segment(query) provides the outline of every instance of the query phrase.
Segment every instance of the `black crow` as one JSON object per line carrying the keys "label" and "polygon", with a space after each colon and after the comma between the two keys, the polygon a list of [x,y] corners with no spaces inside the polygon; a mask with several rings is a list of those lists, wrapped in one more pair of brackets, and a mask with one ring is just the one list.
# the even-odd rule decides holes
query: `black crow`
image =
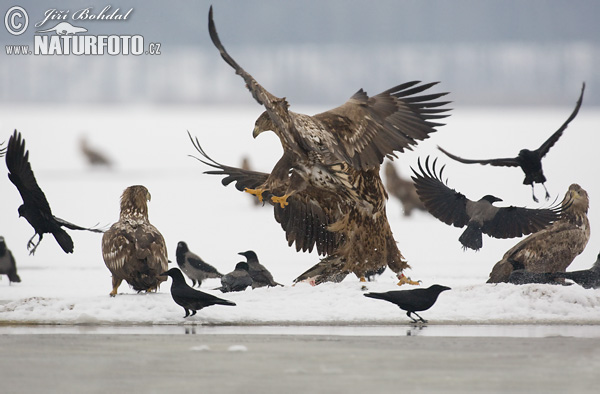
{"label": "black crow", "polygon": [[600,254],[598,254],[597,259],[591,268],[586,270],[582,270],[567,272],[558,272],[553,274],[555,278],[564,278],[572,280],[583,287],[587,289],[593,288],[594,289],[600,288]]}
{"label": "black crow", "polygon": [[210,278],[221,278],[223,275],[213,266],[205,262],[197,255],[190,251],[186,243],[182,241],[180,241],[177,246],[176,253],[176,260],[179,267],[192,281],[194,287],[198,282],[198,287],[200,287],[203,280]]}
{"label": "black crow", "polygon": [[476,163],[484,165],[488,164],[494,166],[520,167],[525,174],[525,178],[522,184],[531,185],[533,201],[538,202],[538,200],[535,196],[534,191],[534,183],[541,183],[546,191],[546,201],[550,196],[545,186],[546,178],[543,173],[542,164],[541,160],[562,135],[567,126],[577,115],[581,105],[586,83],[583,83],[580,95],[575,108],[569,117],[558,130],[551,135],[540,147],[532,151],[527,149],[523,149],[519,152],[517,157],[482,160],[463,159],[450,153],[438,146],[441,151],[451,158],[462,163],[468,164],[472,164]]}
{"label": "black crow", "polygon": [[508,282],[514,284],[518,285],[529,284],[561,284],[555,280],[553,273],[532,272],[525,269],[525,265],[520,262],[516,261],[512,259],[508,259],[514,270],[509,274]]}
{"label": "black crow", "polygon": [[[6,156],[6,164],[9,171],[8,177],[17,188],[23,200],[23,204],[18,209],[19,216],[25,218],[36,231],[28,242],[27,247],[33,256],[45,233],[52,233],[65,253],[73,253],[73,241],[62,226],[75,230],[85,230],[100,233],[104,231],[97,229],[81,227],[54,216],[45,195],[38,185],[28,159],[29,152],[25,150],[25,142],[20,133],[15,130],[13,135],[9,139]],[[37,243],[32,242],[36,234],[39,238]]]}
{"label": "black crow", "polygon": [[560,218],[565,206],[557,205],[542,209],[532,209],[512,206],[500,208],[492,204],[503,200],[491,195],[487,195],[476,201],[469,200],[462,194],[448,187],[442,180],[444,165],[438,175],[435,168],[437,159],[433,162],[432,170],[429,166],[429,157],[426,158],[424,170],[419,159],[418,166],[421,174],[413,169],[414,174],[413,179],[420,198],[431,214],[445,223],[457,227],[467,227],[459,238],[464,248],[479,250],[482,246],[482,233],[497,238],[514,238],[541,230]]}
{"label": "black crow", "polygon": [[260,263],[256,254],[254,251],[249,250],[249,251],[237,253],[246,257],[249,268],[248,271],[252,279],[252,289],[267,286],[273,287],[276,286],[284,286],[279,283],[274,281],[272,274]]}
{"label": "black crow", "polygon": [[21,282],[21,280],[17,273],[16,262],[11,252],[7,247],[4,237],[0,236],[0,275],[7,275],[9,280],[9,284],[13,282]]}
{"label": "black crow", "polygon": [[199,291],[194,289],[187,284],[181,271],[177,268],[172,268],[160,275],[162,276],[169,276],[172,278],[171,293],[173,299],[176,303],[184,308],[185,312],[184,318],[190,316],[190,309],[191,311],[191,317],[195,315],[196,311],[212,305],[217,305],[236,306],[236,304],[230,301],[224,300],[210,294]]}
{"label": "black crow", "polygon": [[221,279],[221,287],[216,289],[224,293],[231,292],[244,291],[247,287],[252,285],[252,279],[249,273],[249,265],[245,262],[240,262],[236,264],[234,271],[224,275]]}
{"label": "black crow", "polygon": [[371,298],[384,300],[395,304],[403,310],[407,311],[407,316],[415,323],[419,322],[410,315],[413,314],[417,316],[423,324],[428,322],[416,313],[418,311],[423,311],[427,310],[434,305],[440,293],[451,289],[448,287],[436,284],[424,289],[400,290],[381,293],[365,293],[364,296]]}

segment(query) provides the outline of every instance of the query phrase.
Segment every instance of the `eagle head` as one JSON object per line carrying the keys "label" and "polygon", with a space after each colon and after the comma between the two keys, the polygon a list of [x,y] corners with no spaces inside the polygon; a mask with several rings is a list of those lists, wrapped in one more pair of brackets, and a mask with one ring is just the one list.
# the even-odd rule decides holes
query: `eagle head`
{"label": "eagle head", "polygon": [[147,201],[151,201],[151,196],[147,188],[141,185],[134,185],[125,189],[121,197],[120,209],[121,211],[121,218],[134,216],[137,217],[142,217],[148,220],[148,210]]}
{"label": "eagle head", "polygon": [[258,118],[255,123],[255,126],[253,132],[253,138],[255,138],[261,133],[265,131],[274,131],[275,129],[274,125],[268,113],[265,110]]}
{"label": "eagle head", "polygon": [[566,203],[571,205],[566,209],[569,211],[574,211],[574,212],[587,214],[589,206],[589,200],[588,193],[580,185],[576,184],[571,184],[562,202],[563,207]]}

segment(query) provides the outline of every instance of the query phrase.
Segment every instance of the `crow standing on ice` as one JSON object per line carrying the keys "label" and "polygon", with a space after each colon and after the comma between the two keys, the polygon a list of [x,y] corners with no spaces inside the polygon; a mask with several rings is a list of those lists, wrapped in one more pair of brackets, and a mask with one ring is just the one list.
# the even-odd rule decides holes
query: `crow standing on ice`
{"label": "crow standing on ice", "polygon": [[[15,130],[8,143],[6,155],[6,164],[9,171],[8,177],[17,188],[23,200],[23,204],[18,209],[19,216],[25,218],[34,229],[35,233],[27,243],[27,247],[33,256],[45,233],[51,233],[59,244],[65,253],[72,253],[74,247],[72,239],[62,227],[66,227],[75,230],[85,230],[100,233],[104,231],[97,229],[81,227],[54,216],[43,192],[37,183],[28,158],[29,152],[25,150],[25,142],[20,133]],[[36,234],[39,238],[38,243],[32,242]]]}
{"label": "crow standing on ice", "polygon": [[9,280],[9,284],[13,282],[21,282],[21,280],[17,273],[16,263],[14,258],[11,252],[7,247],[4,237],[0,236],[0,275],[7,275]]}
{"label": "crow standing on ice", "polygon": [[545,199],[548,200],[550,196],[545,186],[546,178],[543,173],[541,160],[558,140],[571,121],[575,118],[580,108],[585,88],[585,83],[583,83],[580,96],[573,111],[570,116],[557,131],[552,134],[540,147],[535,150],[522,149],[516,158],[504,158],[484,160],[478,160],[464,159],[454,155],[439,147],[441,151],[451,158],[462,163],[469,164],[478,163],[484,165],[488,164],[494,166],[520,167],[525,174],[525,178],[522,184],[531,185],[532,189],[532,196],[534,201],[539,202],[535,196],[534,191],[534,183],[541,183],[546,191]]}
{"label": "crow standing on ice", "polygon": [[249,268],[249,273],[252,279],[252,289],[267,286],[271,287],[278,286],[284,286],[279,283],[275,282],[272,275],[265,266],[260,263],[256,254],[254,251],[249,250],[249,251],[237,253],[246,257]]}
{"label": "crow standing on ice", "polygon": [[428,322],[416,313],[418,311],[425,311],[432,307],[436,301],[440,293],[451,289],[448,287],[436,284],[424,289],[400,290],[381,293],[365,293],[364,296],[371,298],[379,299],[387,301],[397,305],[401,309],[407,311],[406,315],[415,323],[419,322],[410,315],[413,314],[417,316],[421,322],[426,323]]}
{"label": "crow standing on ice", "polygon": [[252,285],[253,281],[249,273],[249,267],[248,263],[244,262],[240,262],[236,264],[234,271],[224,275],[221,279],[222,286],[217,289],[224,293],[231,292],[244,291],[247,287]]}
{"label": "crow standing on ice", "polygon": [[559,272],[553,274],[555,278],[564,278],[572,280],[583,287],[587,289],[593,288],[594,289],[600,288],[600,254],[599,254],[596,261],[590,269],[568,272]]}
{"label": "crow standing on ice", "polygon": [[541,230],[560,218],[563,207],[559,204],[550,208],[540,209],[531,209],[513,206],[500,208],[493,205],[494,202],[503,201],[495,196],[487,195],[476,201],[469,200],[462,194],[450,188],[442,181],[443,167],[437,175],[435,166],[437,160],[433,162],[432,170],[429,166],[429,157],[427,157],[424,169],[418,160],[419,173],[413,169],[414,174],[413,178],[418,194],[425,206],[432,215],[447,224],[457,227],[467,227],[459,239],[464,248],[479,250],[482,246],[482,233],[497,238],[514,238]]}
{"label": "crow standing on ice", "polygon": [[219,305],[234,306],[237,304],[194,289],[187,284],[181,271],[176,268],[172,268],[160,275],[172,277],[171,294],[173,299],[176,303],[184,308],[185,312],[184,318],[190,316],[190,309],[191,311],[191,317],[195,315],[196,311],[209,306],[218,304]]}
{"label": "crow standing on ice", "polygon": [[194,287],[198,282],[198,287],[200,287],[203,280],[210,278],[221,278],[223,275],[213,266],[205,262],[197,255],[191,252],[185,242],[182,241],[178,243],[176,251],[176,260],[179,267],[192,281]]}

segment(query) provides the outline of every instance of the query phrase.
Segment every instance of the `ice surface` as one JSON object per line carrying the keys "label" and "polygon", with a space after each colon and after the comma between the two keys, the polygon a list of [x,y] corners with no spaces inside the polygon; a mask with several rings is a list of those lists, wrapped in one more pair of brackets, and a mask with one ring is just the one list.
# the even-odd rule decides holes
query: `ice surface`
{"label": "ice surface", "polygon": [[[0,324],[14,323],[100,325],[176,325],[180,324],[223,325],[391,325],[408,323],[405,314],[392,304],[363,297],[362,285],[352,274],[342,283],[312,287],[305,283],[291,287],[292,279],[318,261],[317,254],[297,253],[288,244],[269,207],[254,207],[250,196],[221,185],[219,177],[201,174],[209,168],[188,156],[196,154],[185,131],[197,136],[207,153],[223,164],[238,166],[245,154],[257,170],[269,171],[282,152],[276,136],[267,132],[254,141],[251,137],[253,122],[262,110],[258,105],[246,107],[183,108],[179,107],[17,107],[0,109],[0,141],[7,141],[14,128],[22,132],[30,152],[31,165],[55,215],[83,226],[110,225],[118,218],[119,195],[126,186],[143,183],[151,191],[150,220],[164,234],[172,261],[178,240],[187,242],[191,250],[223,272],[229,272],[242,257],[237,252],[255,249],[261,261],[285,287],[265,288],[226,294],[211,290],[220,285],[219,280],[206,280],[201,289],[237,303],[236,307],[213,306],[200,311],[195,317],[183,319],[184,310],[174,303],[169,293],[170,280],[155,294],[137,294],[123,283],[118,296],[110,299],[111,279],[100,254],[100,234],[70,231],[75,244],[75,254],[65,255],[51,236],[45,236],[35,256],[28,256],[25,244],[34,232],[27,222],[16,214],[21,198],[6,176],[0,176],[0,231],[15,256],[22,282],[10,284],[5,276],[0,282]],[[398,200],[388,202],[388,215],[398,246],[413,268],[405,273],[425,286],[437,283],[451,286],[452,290],[441,294],[435,306],[421,315],[432,324],[600,324],[600,291],[573,286],[484,284],[492,267],[518,239],[500,240],[484,236],[484,247],[480,252],[463,251],[458,240],[461,230],[448,226],[423,212],[404,218]],[[532,207],[547,206],[552,202],[535,204],[519,170],[453,163],[436,150],[437,144],[463,157],[484,158],[514,155],[522,148],[536,148],[565,121],[573,108],[469,109],[455,102],[453,114],[439,131],[412,151],[401,154],[395,164],[404,177],[418,158],[431,154],[447,165],[448,184],[475,200],[488,193],[502,198],[506,204]],[[570,184],[577,181],[590,194],[591,239],[584,253],[575,259],[569,270],[589,268],[599,252],[596,230],[600,190],[597,173],[596,130],[600,122],[600,111],[586,106],[585,99],[581,111],[543,161],[551,196],[561,199]],[[117,164],[113,170],[90,169],[77,149],[79,137],[85,134],[91,144],[105,151]],[[377,281],[365,284],[369,291],[397,290],[393,274],[387,270]],[[291,108],[300,112],[315,113],[327,108]],[[543,197],[543,189],[539,187],[536,194]]]}

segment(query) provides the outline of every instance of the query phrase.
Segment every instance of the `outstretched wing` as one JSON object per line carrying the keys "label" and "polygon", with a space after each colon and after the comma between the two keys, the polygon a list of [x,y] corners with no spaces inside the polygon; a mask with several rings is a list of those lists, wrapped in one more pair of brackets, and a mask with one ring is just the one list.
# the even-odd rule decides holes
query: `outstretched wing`
{"label": "outstretched wing", "polygon": [[104,229],[93,228],[83,227],[72,223],[60,218],[53,216],[54,220],[60,225],[68,228],[74,230],[82,230],[99,233],[104,233]]}
{"label": "outstretched wing", "polygon": [[577,115],[581,105],[585,89],[585,81],[582,86],[581,92],[577,102],[575,108],[569,117],[558,130],[551,135],[537,150],[540,157],[544,157],[550,149],[558,140],[562,136],[563,132],[568,126],[569,124]]}
{"label": "outstretched wing", "polygon": [[494,218],[482,226],[482,231],[491,236],[497,238],[512,238],[530,234],[544,229],[557,220],[559,220],[564,209],[560,202],[552,207],[540,209],[533,209],[511,206],[509,207],[499,208]]}
{"label": "outstretched wing", "polygon": [[428,137],[430,133],[435,132],[435,127],[443,125],[435,121],[449,116],[447,108],[442,108],[449,101],[435,101],[448,93],[420,94],[438,83],[421,84],[418,80],[399,85],[370,98],[361,88],[343,105],[313,117],[321,122],[331,137],[322,139],[325,141],[334,140],[336,145],[328,147],[331,152],[358,170],[367,170],[379,167],[385,157],[396,157],[395,151],[402,152]]}
{"label": "outstretched wing", "polygon": [[438,149],[452,159],[459,162],[466,164],[477,164],[497,166],[516,167],[520,166],[519,162],[518,162],[516,157],[514,158],[483,159],[481,160],[465,159],[457,156],[450,153],[439,146],[438,145]]}
{"label": "outstretched wing", "polygon": [[[327,193],[308,185],[305,190],[294,194],[287,199],[288,205],[282,209],[279,204],[274,205],[274,217],[286,233],[286,238],[290,246],[295,243],[297,251],[312,251],[315,245],[319,254],[324,255],[332,253],[338,242],[338,235],[329,231],[326,227],[340,219],[334,215],[338,211],[337,202],[340,197],[329,192],[328,198],[315,198],[320,193]],[[200,145],[198,139],[194,139],[189,135],[196,150],[206,159],[195,158],[201,162],[216,169],[204,173],[215,175],[223,175],[222,184],[226,186],[233,182],[237,190],[243,191],[247,188],[253,189],[265,182],[270,174],[223,165],[210,158]],[[270,194],[267,190],[263,195],[266,201],[270,201]]]}
{"label": "outstretched wing", "polygon": [[469,200],[462,194],[448,187],[442,180],[443,171],[446,166],[442,166],[438,176],[436,173],[436,165],[437,159],[433,161],[432,169],[429,168],[429,156],[425,161],[425,169],[421,164],[418,158],[419,173],[412,168],[414,175],[412,178],[420,199],[431,214],[448,225],[452,225],[458,227],[463,227],[469,222],[469,218],[466,207]]}
{"label": "outstretched wing", "polygon": [[17,188],[22,198],[25,205],[35,206],[48,218],[52,217],[51,209],[45,195],[39,186],[37,182],[28,159],[29,152],[25,148],[25,142],[20,133],[15,130],[8,143],[6,157],[6,164],[9,171],[8,177]]}
{"label": "outstretched wing", "polygon": [[3,147],[4,143],[5,142],[0,142],[0,157],[3,157],[5,155],[6,151],[6,147]]}

